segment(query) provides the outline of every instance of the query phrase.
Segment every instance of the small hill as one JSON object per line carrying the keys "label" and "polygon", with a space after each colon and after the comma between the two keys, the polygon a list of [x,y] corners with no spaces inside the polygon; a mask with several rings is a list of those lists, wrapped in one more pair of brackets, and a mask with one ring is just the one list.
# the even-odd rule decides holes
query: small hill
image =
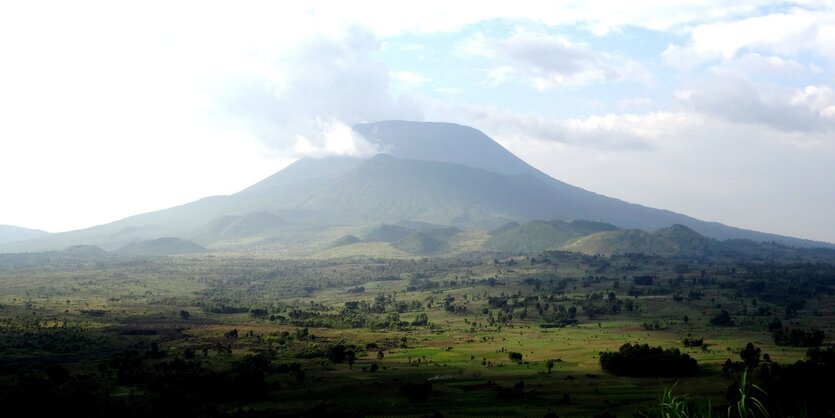
{"label": "small hill", "polygon": [[503,233],[509,230],[516,228],[520,226],[520,224],[514,221],[510,221],[502,225],[497,228],[490,231],[489,232],[490,235],[498,235]]}
{"label": "small hill", "polygon": [[389,224],[380,224],[372,227],[364,232],[361,236],[362,241],[369,242],[394,242],[402,239],[413,232],[413,229],[401,226]]}
{"label": "small hill", "polygon": [[439,253],[449,247],[445,242],[434,238],[426,233],[417,231],[411,233],[392,244],[396,248],[411,254],[424,255]]}
{"label": "small hill", "polygon": [[31,239],[37,238],[49,235],[49,233],[41,230],[24,228],[8,225],[0,225],[0,244],[9,243]]}
{"label": "small hill", "polygon": [[330,248],[342,246],[349,245],[361,242],[359,238],[353,235],[346,235],[342,237],[331,243]]}
{"label": "small hill", "polygon": [[721,244],[714,240],[705,237],[682,225],[676,225],[660,229],[652,233],[640,230],[605,231],[596,233],[581,238],[562,247],[566,250],[591,254],[599,254],[608,255],[628,253],[640,253],[667,256],[704,256],[717,253],[721,248]]}
{"label": "small hill", "polygon": [[517,224],[508,224],[492,232],[490,237],[485,244],[485,248],[498,251],[518,253],[532,252],[557,249],[574,240],[591,234],[603,231],[614,231],[618,229],[610,224],[588,221],[580,221],[564,222],[557,220],[553,221],[532,221],[521,225]]}
{"label": "small hill", "polygon": [[400,226],[422,232],[438,240],[445,240],[453,237],[464,231],[456,227],[437,224],[419,221],[401,220],[394,225]]}
{"label": "small hill", "polygon": [[89,257],[104,256],[109,254],[108,252],[97,246],[91,245],[76,245],[67,248],[61,251],[63,254]]}
{"label": "small hill", "polygon": [[173,255],[197,253],[206,251],[205,248],[193,242],[179,238],[173,237],[162,238],[137,242],[128,244],[117,251],[122,254],[149,256],[156,256]]}

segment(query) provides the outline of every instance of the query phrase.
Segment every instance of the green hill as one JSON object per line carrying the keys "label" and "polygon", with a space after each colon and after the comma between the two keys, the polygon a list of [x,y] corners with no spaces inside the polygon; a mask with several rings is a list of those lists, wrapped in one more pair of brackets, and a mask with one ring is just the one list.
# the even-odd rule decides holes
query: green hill
{"label": "green hill", "polygon": [[204,252],[206,249],[190,241],[179,238],[171,237],[162,238],[132,243],[127,245],[118,250],[118,253],[130,255],[152,256],[175,255]]}
{"label": "green hill", "polygon": [[413,229],[391,224],[380,224],[372,227],[365,231],[361,235],[361,240],[365,242],[392,242],[397,241],[405,237],[414,231]]}
{"label": "green hill", "polygon": [[337,247],[342,246],[349,245],[361,242],[359,238],[353,235],[346,235],[342,237],[331,243],[330,247]]}
{"label": "green hill", "polygon": [[580,221],[564,222],[556,221],[533,221],[520,225],[515,223],[506,225],[497,230],[492,231],[490,237],[485,244],[485,248],[498,251],[518,253],[523,253],[557,249],[574,240],[601,231],[616,231],[617,228],[609,224],[586,221]]}
{"label": "green hill", "polygon": [[667,256],[698,256],[714,254],[722,250],[719,242],[709,239],[682,225],[676,225],[650,233],[640,230],[629,230],[598,232],[578,239],[562,247],[564,250],[581,252],[589,254],[600,254],[607,255],[629,253],[640,253]]}
{"label": "green hill", "polygon": [[396,248],[411,254],[422,255],[436,254],[448,248],[448,244],[429,235],[423,232],[416,231],[391,244]]}
{"label": "green hill", "polygon": [[62,250],[62,253],[70,255],[95,257],[96,256],[103,256],[109,253],[99,247],[91,245],[75,245]]}

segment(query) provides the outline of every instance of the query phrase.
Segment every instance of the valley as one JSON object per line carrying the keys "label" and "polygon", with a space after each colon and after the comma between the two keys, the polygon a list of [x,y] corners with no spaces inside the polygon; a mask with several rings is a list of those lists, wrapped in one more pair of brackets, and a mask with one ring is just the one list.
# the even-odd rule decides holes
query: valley
{"label": "valley", "polygon": [[[162,257],[99,253],[0,254],[0,375],[4,408],[94,416],[188,415],[193,416],[548,416],[628,416],[655,408],[664,389],[726,409],[728,388],[740,375],[724,366],[729,359],[737,363],[748,342],[768,355],[769,363],[787,366],[805,358],[809,345],[827,345],[835,333],[835,268],[831,263],[773,262],[710,257],[627,254],[603,256],[553,251],[514,255],[480,252],[434,257],[286,258],[260,253],[208,253]],[[696,374],[676,377],[628,377],[600,369],[600,352],[616,352],[625,343],[647,344],[686,353],[699,363]],[[778,339],[775,329],[822,332],[823,341]],[[773,394],[768,402],[786,408],[796,400]],[[34,386],[54,402],[38,403],[28,393]],[[750,374],[762,380],[762,368],[754,368]],[[807,399],[807,408],[817,408],[818,400]]]}

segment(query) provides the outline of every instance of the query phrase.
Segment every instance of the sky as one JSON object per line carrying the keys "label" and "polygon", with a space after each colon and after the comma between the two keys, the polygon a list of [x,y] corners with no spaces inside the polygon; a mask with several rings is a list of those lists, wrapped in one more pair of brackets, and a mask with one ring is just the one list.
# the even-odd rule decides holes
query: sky
{"label": "sky", "polygon": [[374,150],[351,132],[352,124],[390,119],[454,122],[475,127],[535,167],[560,180],[611,197],[739,227],[835,243],[835,5],[830,1],[578,1],[448,2],[337,1],[275,2],[152,1],[134,2],[42,1],[0,2],[0,223],[57,232],[83,228],[216,195],[237,192],[304,156],[373,154]]}

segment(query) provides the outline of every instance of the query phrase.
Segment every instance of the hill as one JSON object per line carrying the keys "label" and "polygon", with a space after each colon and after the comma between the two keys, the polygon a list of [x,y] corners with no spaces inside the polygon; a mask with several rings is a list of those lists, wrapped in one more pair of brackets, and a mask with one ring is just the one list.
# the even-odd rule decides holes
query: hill
{"label": "hill", "polygon": [[593,254],[609,255],[631,253],[640,253],[667,256],[699,256],[717,254],[721,249],[720,243],[700,235],[694,231],[682,225],[675,225],[650,233],[640,230],[624,230],[597,232],[578,239],[562,247],[565,250]]}
{"label": "hill", "polygon": [[617,231],[618,228],[610,224],[578,220],[569,222],[556,220],[551,222],[541,221],[533,221],[520,225],[515,223],[509,224],[491,232],[490,237],[485,244],[486,248],[498,251],[522,253],[559,249],[564,245],[579,238],[601,231]]}
{"label": "hill", "polygon": [[79,256],[94,257],[103,256],[108,255],[108,252],[104,250],[99,247],[91,245],[77,245],[66,248],[62,252],[63,254]]}
{"label": "hill", "polygon": [[204,248],[190,241],[173,237],[162,238],[138,242],[129,244],[117,251],[122,254],[148,256],[158,256],[188,254],[204,252]]}
{"label": "hill", "polygon": [[439,253],[447,248],[448,244],[425,233],[416,231],[417,232],[413,232],[392,244],[394,247],[411,254],[420,255],[426,255]]}
{"label": "hill", "polygon": [[337,247],[354,244],[361,242],[359,238],[353,235],[346,235],[336,240],[331,243],[330,247]]}

